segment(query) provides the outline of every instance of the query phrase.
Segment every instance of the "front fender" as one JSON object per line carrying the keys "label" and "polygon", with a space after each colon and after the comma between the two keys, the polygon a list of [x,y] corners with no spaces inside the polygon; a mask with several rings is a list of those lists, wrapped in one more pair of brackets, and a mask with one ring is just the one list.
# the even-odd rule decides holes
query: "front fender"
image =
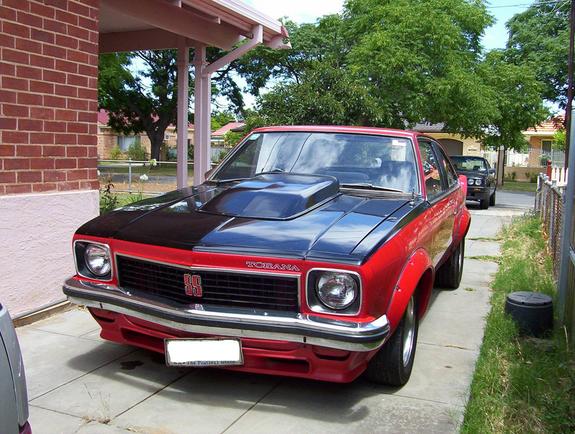
{"label": "front fender", "polygon": [[422,282],[417,298],[418,306],[418,316],[421,317],[425,311],[429,302],[433,285],[433,267],[431,259],[428,254],[424,249],[417,249],[410,257],[403,269],[397,284],[392,295],[387,311],[387,316],[393,331],[400,322],[409,301],[411,297],[417,288],[420,282]]}

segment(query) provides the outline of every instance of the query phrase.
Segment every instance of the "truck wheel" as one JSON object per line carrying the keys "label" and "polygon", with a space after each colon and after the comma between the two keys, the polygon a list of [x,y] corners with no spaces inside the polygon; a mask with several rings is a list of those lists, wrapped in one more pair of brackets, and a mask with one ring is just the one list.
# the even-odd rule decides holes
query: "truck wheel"
{"label": "truck wheel", "polygon": [[495,206],[496,202],[496,192],[495,190],[491,196],[490,195],[489,206]]}
{"label": "truck wheel", "polygon": [[464,257],[465,239],[463,238],[456,249],[442,266],[436,271],[435,286],[447,289],[457,289],[460,284],[463,272]]}
{"label": "truck wheel", "polygon": [[399,387],[405,385],[410,377],[414,361],[417,341],[418,329],[418,321],[415,301],[413,295],[410,299],[403,317],[395,332],[388,341],[375,355],[370,361],[365,372],[366,377],[371,381],[376,383]]}

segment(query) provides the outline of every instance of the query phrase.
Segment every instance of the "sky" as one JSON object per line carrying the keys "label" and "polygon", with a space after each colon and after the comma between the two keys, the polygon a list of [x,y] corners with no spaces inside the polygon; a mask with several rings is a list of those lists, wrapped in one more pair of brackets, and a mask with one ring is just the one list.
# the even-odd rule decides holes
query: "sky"
{"label": "sky", "polygon": [[[286,16],[299,23],[309,22],[313,22],[318,18],[327,14],[337,13],[341,11],[344,1],[342,0],[289,0],[284,2],[275,0],[243,0],[247,3],[273,18],[278,18]],[[486,49],[504,48],[507,38],[507,33],[505,27],[505,23],[514,15],[525,10],[532,1],[530,0],[493,0],[488,3],[489,11],[496,18],[496,23],[487,30],[483,39],[483,43]]]}

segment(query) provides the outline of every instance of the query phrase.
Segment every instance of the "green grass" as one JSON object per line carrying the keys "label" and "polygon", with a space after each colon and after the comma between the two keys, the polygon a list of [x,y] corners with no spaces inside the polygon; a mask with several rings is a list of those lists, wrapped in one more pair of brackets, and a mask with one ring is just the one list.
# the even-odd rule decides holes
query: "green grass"
{"label": "green grass", "polygon": [[537,187],[536,183],[525,182],[509,181],[505,180],[503,186],[497,187],[501,190],[507,191],[528,192],[535,192]]}
{"label": "green grass", "polygon": [[462,433],[560,433],[575,432],[575,358],[573,352],[569,352],[564,329],[557,327],[548,339],[537,339],[519,336],[514,323],[504,313],[505,298],[508,293],[523,290],[533,290],[555,296],[555,287],[552,275],[552,264],[545,250],[545,243],[541,233],[539,220],[535,217],[523,217],[503,231],[502,259],[493,284],[492,309],[488,316],[484,339],[471,388],[471,394],[462,428]]}

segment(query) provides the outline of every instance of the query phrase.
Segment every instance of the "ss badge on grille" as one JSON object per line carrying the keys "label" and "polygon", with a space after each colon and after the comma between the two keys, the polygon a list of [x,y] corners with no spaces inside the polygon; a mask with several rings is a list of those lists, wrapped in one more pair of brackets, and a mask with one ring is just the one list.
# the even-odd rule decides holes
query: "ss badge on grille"
{"label": "ss badge on grille", "polygon": [[203,297],[203,291],[201,277],[200,275],[186,273],[183,275],[186,295],[194,297]]}

